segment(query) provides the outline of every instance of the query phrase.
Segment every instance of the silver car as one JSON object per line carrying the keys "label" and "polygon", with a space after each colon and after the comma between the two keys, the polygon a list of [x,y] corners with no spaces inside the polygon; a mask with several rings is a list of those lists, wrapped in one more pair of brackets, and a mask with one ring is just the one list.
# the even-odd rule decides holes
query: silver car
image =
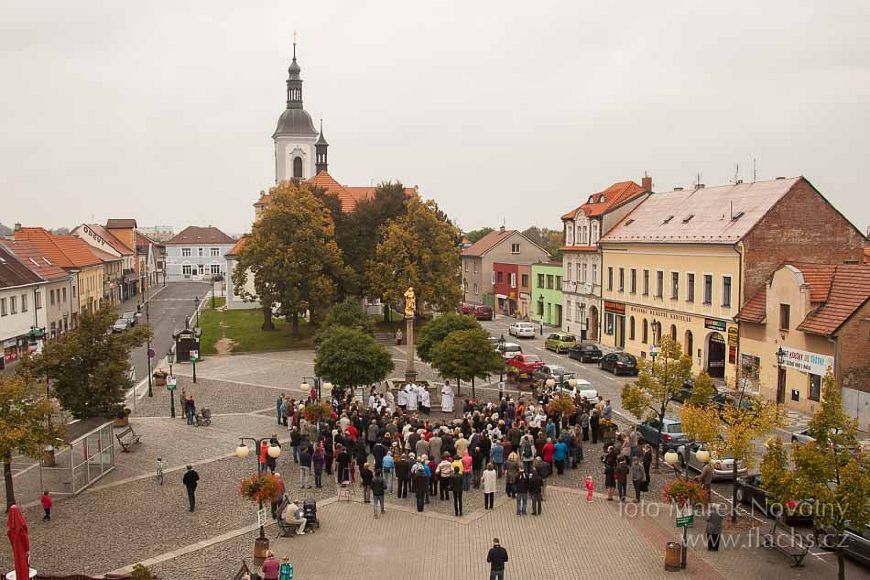
{"label": "silver car", "polygon": [[[747,475],[748,471],[742,460],[737,460],[737,468],[736,473],[733,469],[735,460],[732,457],[724,456],[720,458],[711,452],[710,455],[710,463],[713,468],[713,481],[726,480],[732,480],[736,477],[743,477]],[[680,457],[680,464],[684,469],[689,468],[699,472],[703,469],[704,463],[697,459],[696,455],[699,450],[704,449],[703,445],[697,442],[692,442],[687,445],[683,445],[677,448],[677,452]]]}
{"label": "silver car", "polygon": [[127,330],[130,326],[129,321],[125,318],[119,318],[112,324],[112,332],[123,332]]}
{"label": "silver car", "polygon": [[514,324],[510,325],[508,329],[509,335],[521,338],[534,338],[536,333],[536,326],[528,322],[515,322]]}

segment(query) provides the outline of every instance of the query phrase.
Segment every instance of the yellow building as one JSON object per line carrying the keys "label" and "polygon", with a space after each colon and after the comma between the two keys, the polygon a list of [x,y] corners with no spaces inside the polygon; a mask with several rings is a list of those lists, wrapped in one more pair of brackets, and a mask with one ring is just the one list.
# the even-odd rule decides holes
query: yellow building
{"label": "yellow building", "polygon": [[798,258],[806,262],[824,262],[860,259],[864,237],[803,177],[705,188],[701,183],[695,187],[652,194],[601,239],[603,315],[600,341],[644,358],[664,334],[679,341],[691,357],[695,374],[702,370],[734,387],[741,348],[736,315],[741,305],[764,285],[783,260]]}

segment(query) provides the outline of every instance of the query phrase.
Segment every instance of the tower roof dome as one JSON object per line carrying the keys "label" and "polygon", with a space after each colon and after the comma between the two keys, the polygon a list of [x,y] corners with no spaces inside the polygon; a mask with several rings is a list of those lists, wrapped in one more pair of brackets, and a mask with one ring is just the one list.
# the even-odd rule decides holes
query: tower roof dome
{"label": "tower roof dome", "polygon": [[276,129],[273,135],[274,138],[280,135],[319,135],[313,124],[312,119],[308,112],[300,108],[287,108],[279,118]]}

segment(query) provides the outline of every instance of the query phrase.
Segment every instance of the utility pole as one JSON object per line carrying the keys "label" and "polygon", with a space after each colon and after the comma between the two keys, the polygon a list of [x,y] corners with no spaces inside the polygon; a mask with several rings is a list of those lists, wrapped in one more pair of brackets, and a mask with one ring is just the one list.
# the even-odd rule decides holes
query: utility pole
{"label": "utility pole", "polygon": [[152,383],[152,371],[151,364],[152,352],[150,334],[150,327],[149,304],[146,300],[145,305],[146,325],[149,325],[149,333],[147,341],[147,350],[146,354],[147,358],[148,380],[148,396],[153,398]]}

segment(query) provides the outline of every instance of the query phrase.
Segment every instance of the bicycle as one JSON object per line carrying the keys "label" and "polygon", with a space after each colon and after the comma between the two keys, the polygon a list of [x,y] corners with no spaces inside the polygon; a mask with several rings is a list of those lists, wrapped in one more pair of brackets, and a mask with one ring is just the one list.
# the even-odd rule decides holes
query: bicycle
{"label": "bicycle", "polygon": [[164,482],[164,464],[159,457],[157,460],[157,468],[156,479],[159,485],[163,486]]}

